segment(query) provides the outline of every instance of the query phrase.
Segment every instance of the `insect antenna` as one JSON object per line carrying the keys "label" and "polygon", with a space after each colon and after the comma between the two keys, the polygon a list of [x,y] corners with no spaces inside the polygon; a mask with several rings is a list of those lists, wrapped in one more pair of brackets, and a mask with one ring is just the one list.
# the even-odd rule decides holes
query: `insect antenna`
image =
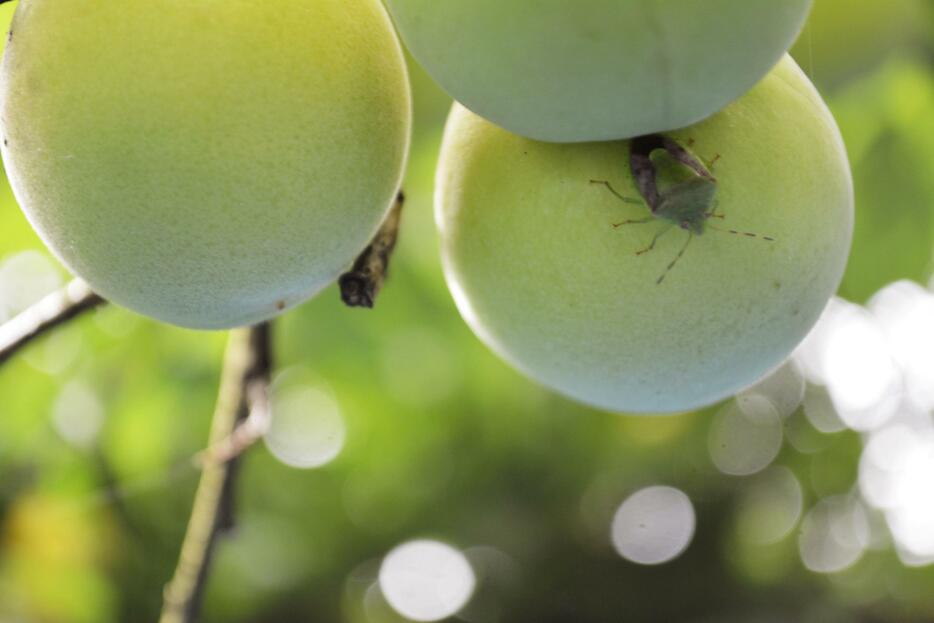
{"label": "insect antenna", "polygon": [[747,232],[730,229],[721,228],[708,224],[706,226],[711,229],[718,232],[757,239],[769,242],[774,242],[776,238],[751,232]]}
{"label": "insect antenna", "polygon": [[657,279],[656,284],[660,285],[671,271],[684,255],[694,237],[693,232],[689,232],[688,239],[672,262],[667,267],[663,274]]}

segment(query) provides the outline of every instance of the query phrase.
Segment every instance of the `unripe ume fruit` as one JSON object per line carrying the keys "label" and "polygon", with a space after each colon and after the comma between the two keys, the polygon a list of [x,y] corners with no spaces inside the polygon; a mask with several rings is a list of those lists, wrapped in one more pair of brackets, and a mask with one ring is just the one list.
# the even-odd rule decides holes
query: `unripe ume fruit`
{"label": "unripe ume fruit", "polygon": [[155,318],[189,327],[219,328],[258,322],[304,300],[332,281],[367,243],[386,214],[400,182],[410,134],[410,95],[400,48],[380,0],[278,0],[269,3],[213,0],[21,0],[14,20],[0,79],[3,157],[14,192],[30,221],[59,258],[104,297]]}
{"label": "unripe ume fruit", "polygon": [[[748,94],[708,120],[683,130],[637,140],[580,144],[549,144],[523,138],[501,129],[460,107],[454,109],[447,127],[438,174],[436,209],[447,279],[461,314],[484,342],[526,374],[565,395],[608,410],[634,412],[675,412],[708,405],[753,383],[784,360],[809,331],[839,284],[850,246],[853,218],[852,183],[845,150],[834,120],[803,73],[788,56]],[[656,218],[649,209],[650,199],[657,207]],[[658,175],[654,186],[645,171]]]}
{"label": "unripe ume fruit", "polygon": [[410,52],[453,97],[474,112],[512,132],[541,140],[565,142],[618,139],[683,127],[708,117],[750,89],[776,64],[795,39],[813,0],[386,0]]}
{"label": "unripe ume fruit", "polygon": [[803,32],[790,52],[799,64],[804,67],[821,88],[842,86],[852,79],[868,73],[881,64],[896,50],[912,46],[923,33],[923,11],[925,0],[887,0],[883,3],[876,0],[816,0]]}

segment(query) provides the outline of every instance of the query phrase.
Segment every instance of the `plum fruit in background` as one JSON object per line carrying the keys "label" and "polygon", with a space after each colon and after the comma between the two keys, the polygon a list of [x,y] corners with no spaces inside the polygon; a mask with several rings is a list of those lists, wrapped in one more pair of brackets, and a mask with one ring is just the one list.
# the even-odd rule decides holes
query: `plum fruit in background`
{"label": "plum fruit in background", "polygon": [[792,55],[821,90],[838,88],[845,85],[853,79],[870,72],[888,58],[897,50],[917,42],[924,33],[924,0],[887,0],[883,3],[876,0],[814,0],[814,7],[800,36],[791,50]]}

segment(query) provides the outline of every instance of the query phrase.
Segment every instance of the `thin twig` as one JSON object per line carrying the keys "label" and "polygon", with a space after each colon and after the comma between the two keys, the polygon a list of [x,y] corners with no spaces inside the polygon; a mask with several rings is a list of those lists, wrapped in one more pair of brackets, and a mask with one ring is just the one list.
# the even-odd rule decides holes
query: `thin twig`
{"label": "thin twig", "polygon": [[[238,469],[238,454],[219,462],[205,461],[176,572],[166,588],[163,611],[159,623],[193,623],[198,615],[218,537],[230,531],[233,526],[233,497],[235,480]],[[210,437],[210,448],[228,439],[250,415],[252,398],[261,393],[264,397],[271,370],[271,328],[268,322],[246,330],[237,330],[231,333]]]}
{"label": "thin twig", "polygon": [[62,289],[47,296],[34,305],[0,326],[0,365],[28,344],[55,328],[79,316],[85,312],[103,304],[105,300],[95,293],[83,281],[75,279]]}
{"label": "thin twig", "polygon": [[398,238],[402,210],[405,200],[404,194],[400,191],[392,208],[383,224],[371,243],[358,258],[350,271],[339,278],[342,299],[346,306],[372,308],[387,276],[390,259]]}
{"label": "thin twig", "polygon": [[229,436],[213,443],[207,448],[193,456],[192,463],[201,470],[208,466],[221,464],[234,460],[264,437],[268,431],[271,421],[271,411],[268,395],[268,379],[263,379],[247,387],[247,396],[250,407],[248,416],[232,432]]}

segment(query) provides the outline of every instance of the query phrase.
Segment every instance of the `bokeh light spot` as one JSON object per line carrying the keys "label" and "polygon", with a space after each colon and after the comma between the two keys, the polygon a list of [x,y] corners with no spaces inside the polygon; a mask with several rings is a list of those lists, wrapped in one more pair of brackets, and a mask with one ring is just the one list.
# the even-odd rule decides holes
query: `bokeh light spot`
{"label": "bokeh light spot", "polygon": [[52,419],[53,425],[62,438],[73,445],[82,448],[88,448],[95,443],[104,421],[105,413],[103,405],[94,390],[82,381],[73,380],[63,386],[52,407]]}
{"label": "bokeh light spot", "polygon": [[747,543],[757,545],[765,545],[778,542],[790,534],[801,516],[803,505],[803,493],[800,483],[791,471],[783,467],[773,467],[757,476],[750,489],[745,493],[740,502],[737,521],[738,537]]}
{"label": "bokeh light spot", "polygon": [[846,425],[838,414],[828,391],[826,387],[819,385],[808,385],[803,402],[803,410],[806,418],[815,429],[823,433],[836,433],[847,429]]}
{"label": "bokeh light spot", "polygon": [[741,476],[754,474],[766,468],[777,457],[783,442],[783,424],[779,413],[768,399],[754,394],[746,394],[736,400],[728,402],[716,415],[711,426],[708,441],[712,461],[721,472],[730,475]]}
{"label": "bokeh light spot", "polygon": [[741,401],[743,397],[750,395],[763,397],[769,400],[782,419],[786,418],[793,414],[801,404],[804,398],[806,382],[800,366],[794,359],[789,359],[784,364],[751,387],[737,396]]}
{"label": "bokeh light spot", "polygon": [[901,402],[902,378],[890,351],[888,342],[881,326],[874,316],[861,307],[837,298],[831,301],[817,325],[796,353],[796,359],[812,383],[825,385],[839,417],[853,430],[870,431],[884,425],[894,414]]}
{"label": "bokeh light spot", "polygon": [[893,358],[902,372],[908,396],[917,407],[927,411],[934,410],[934,295],[919,285],[908,281],[899,281],[884,288],[874,295],[868,304],[868,308],[877,319]]}
{"label": "bokeh light spot", "polygon": [[264,438],[267,448],[278,460],[292,467],[304,469],[320,467],[334,460],[343,449],[346,435],[346,427],[338,405],[329,394],[318,388],[307,386],[295,386],[279,387],[273,385],[270,398],[271,415],[270,426]]}
{"label": "bokeh light spot", "polygon": [[37,251],[29,250],[9,256],[0,265],[0,319],[9,318],[31,306],[61,286],[62,278],[55,264],[45,255]]}
{"label": "bokeh light spot", "polygon": [[616,513],[612,522],[611,537],[615,548],[622,557],[632,562],[645,565],[655,565],[669,562],[682,554],[693,539],[696,521],[694,508],[688,496],[678,489],[664,486],[653,486],[638,491],[625,500]]}
{"label": "bokeh light spot", "polygon": [[848,496],[837,496],[823,499],[808,513],[803,522],[799,539],[799,550],[802,561],[809,570],[820,573],[836,573],[848,569],[859,561],[867,548],[870,537],[869,523],[862,505]]}
{"label": "bokeh light spot", "polygon": [[380,569],[379,584],[383,594],[391,606],[401,615],[413,621],[436,621],[454,615],[466,605],[475,590],[476,577],[464,553],[446,544],[430,540],[416,540],[401,545],[392,550],[385,558]]}

